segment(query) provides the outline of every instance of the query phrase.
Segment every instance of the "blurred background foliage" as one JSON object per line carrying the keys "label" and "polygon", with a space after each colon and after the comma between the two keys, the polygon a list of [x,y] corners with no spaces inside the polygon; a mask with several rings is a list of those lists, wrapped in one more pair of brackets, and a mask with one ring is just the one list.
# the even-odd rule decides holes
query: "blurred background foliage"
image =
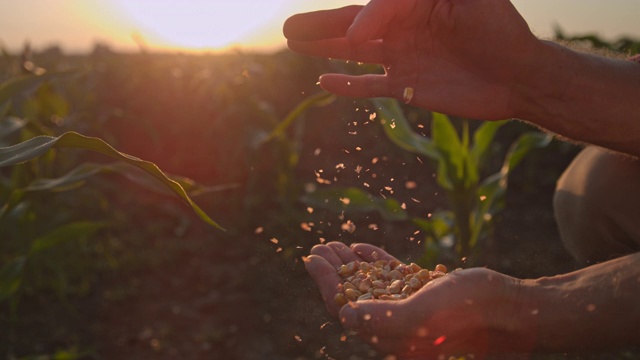
{"label": "blurred background foliage", "polygon": [[[299,261],[314,245],[328,241],[367,242],[382,246],[404,260],[487,266],[519,276],[539,276],[572,268],[558,244],[527,242],[528,237],[503,224],[514,220],[553,226],[553,217],[546,203],[536,212],[530,194],[552,194],[555,181],[579,147],[545,139],[538,132],[528,154],[510,176],[509,185],[515,195],[500,194],[490,209],[478,202],[479,181],[503,172],[515,149],[509,147],[535,130],[522,122],[510,122],[494,126],[485,139],[468,140],[484,126],[471,119],[443,118],[440,123],[459,148],[436,143],[440,156],[419,150],[411,139],[431,140],[438,129],[430,112],[395,104],[395,115],[375,114],[383,105],[363,99],[336,98],[318,90],[317,76],[328,71],[361,73],[381,70],[377,67],[304,57],[285,51],[272,54],[232,53],[217,55],[155,54],[148,53],[118,54],[101,45],[88,55],[66,55],[57,46],[35,54],[27,46],[21,55],[4,52],[0,62],[0,85],[28,75],[39,75],[37,82],[19,89],[0,88],[10,101],[0,101],[0,147],[7,147],[41,135],[56,137],[71,131],[103,139],[118,150],[154,163],[181,183],[196,203],[227,231],[220,231],[200,221],[190,208],[143,173],[111,162],[102,155],[71,149],[53,149],[36,158],[14,166],[0,167],[0,329],[0,357],[49,359],[110,358],[109,354],[197,357],[258,358],[266,353],[278,358],[326,358],[326,351],[358,358],[375,358],[375,352],[358,340],[341,341],[339,326],[319,327],[328,320],[318,296]],[[196,314],[189,324],[197,329],[184,331],[143,323],[130,329],[117,319],[104,320],[104,313],[143,321],[121,311],[134,306],[137,294],[147,292],[175,316],[187,302]],[[638,43],[628,39],[608,43],[595,36],[566,36],[558,29],[558,38],[629,53],[638,52]],[[457,216],[487,227],[474,229],[473,247],[450,221],[456,197],[462,193],[468,212]],[[481,163],[466,164],[472,144],[482,142]],[[533,265],[529,246],[540,246],[546,266]],[[405,135],[392,137],[390,116],[401,123]],[[470,183],[467,172],[446,172],[459,165],[476,175]],[[555,239],[544,230],[536,229],[533,237]],[[295,297],[283,300],[281,294],[294,288]],[[273,316],[281,316],[276,330],[269,325]],[[241,334],[254,343],[244,347]],[[471,251],[482,233],[482,245]],[[230,292],[228,298],[211,289]],[[522,253],[507,257],[518,247]],[[292,341],[299,334],[305,342]]]}

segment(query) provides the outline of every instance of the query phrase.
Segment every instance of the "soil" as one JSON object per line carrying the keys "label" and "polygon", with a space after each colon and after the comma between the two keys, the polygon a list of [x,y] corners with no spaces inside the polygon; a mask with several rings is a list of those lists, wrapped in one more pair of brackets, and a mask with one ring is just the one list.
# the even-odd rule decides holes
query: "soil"
{"label": "soil", "polygon": [[[65,349],[69,342],[85,345],[77,350],[85,359],[236,359],[240,360],[267,359],[381,359],[385,358],[356,336],[346,333],[326,311],[315,286],[305,271],[300,259],[319,240],[303,231],[291,230],[291,237],[300,236],[295,242],[280,241],[275,244],[268,228],[245,233],[222,234],[195,221],[186,235],[155,239],[144,250],[147,261],[106,274],[87,297],[68,303],[45,303],[29,297],[20,305],[24,315],[9,341],[13,354],[21,355]],[[490,250],[473,262],[515,276],[532,278],[566,272],[578,268],[563,248],[558,235],[551,206],[553,182],[539,179],[531,182],[525,169],[514,175],[507,201],[507,209],[497,221]],[[422,246],[415,241],[387,241],[390,233],[396,239],[410,239],[414,230],[409,223],[394,223],[375,232],[363,230],[355,235],[346,233],[335,235],[344,242],[361,241],[382,245],[402,259],[415,260],[421,256]],[[534,354],[531,359],[631,359],[640,353],[633,350],[618,350],[604,354]],[[533,165],[561,171],[573,155],[574,150],[562,160],[546,158]]]}

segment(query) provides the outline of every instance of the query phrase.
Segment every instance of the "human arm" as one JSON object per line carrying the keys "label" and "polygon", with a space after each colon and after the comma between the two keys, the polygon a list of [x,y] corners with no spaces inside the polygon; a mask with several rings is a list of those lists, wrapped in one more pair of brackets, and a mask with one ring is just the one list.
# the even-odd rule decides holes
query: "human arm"
{"label": "human arm", "polygon": [[482,268],[477,268],[455,271],[444,277],[432,281],[407,299],[398,301],[365,300],[339,308],[332,302],[340,279],[335,269],[342,263],[358,260],[371,261],[373,250],[385,259],[392,259],[391,255],[371,245],[359,244],[348,247],[338,242],[314,247],[305,264],[309,272],[318,285],[330,313],[339,318],[344,327],[357,331],[360,336],[383,352],[396,355],[402,358],[437,358],[439,354],[450,355],[473,353],[478,356],[499,353],[520,353],[604,349],[618,346],[638,344],[640,336],[635,330],[640,319],[640,309],[636,306],[640,288],[640,254],[631,255],[587,268],[569,274],[534,280],[521,280]]}
{"label": "human arm", "polygon": [[445,1],[441,0],[374,0],[364,7],[354,6],[293,16],[285,23],[284,31],[292,50],[311,55],[382,64],[386,70],[384,75],[349,76],[342,74],[324,74],[319,83],[325,89],[340,95],[360,97],[394,97],[402,100],[405,89],[412,88],[414,94],[408,103],[431,110],[464,117],[488,120],[511,118],[523,119],[573,140],[591,143],[634,155],[640,155],[640,89],[640,65],[576,52],[536,38],[511,3],[506,0]]}

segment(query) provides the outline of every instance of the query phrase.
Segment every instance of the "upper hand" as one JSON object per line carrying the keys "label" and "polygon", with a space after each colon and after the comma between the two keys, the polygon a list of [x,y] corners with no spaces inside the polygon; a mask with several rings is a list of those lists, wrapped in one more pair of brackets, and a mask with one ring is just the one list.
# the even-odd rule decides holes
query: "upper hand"
{"label": "upper hand", "polygon": [[284,33],[292,50],[311,55],[380,64],[384,65],[385,75],[348,76],[339,74],[328,74],[321,77],[320,84],[326,90],[342,95],[360,97],[394,97],[402,100],[406,88],[412,88],[414,93],[409,102],[414,105],[449,114],[486,120],[507,118],[515,116],[513,96],[517,96],[524,78],[531,76],[528,72],[540,43],[530,31],[526,23],[508,0],[373,0],[366,5],[294,15],[284,24]]}

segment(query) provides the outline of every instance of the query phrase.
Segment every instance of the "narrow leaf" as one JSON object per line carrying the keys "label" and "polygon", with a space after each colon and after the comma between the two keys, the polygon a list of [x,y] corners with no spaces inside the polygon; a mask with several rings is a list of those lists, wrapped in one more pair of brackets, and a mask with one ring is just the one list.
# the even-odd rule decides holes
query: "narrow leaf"
{"label": "narrow leaf", "polygon": [[90,236],[107,225],[101,222],[74,222],[72,223],[66,224],[50,231],[45,235],[35,240],[32,244],[30,250],[29,255],[33,255],[49,249],[65,242],[77,240],[81,238]]}
{"label": "narrow leaf", "polygon": [[412,129],[401,108],[397,100],[386,98],[376,98],[371,100],[375,107],[378,117],[383,125],[383,129],[390,140],[402,149],[422,155],[426,156],[434,160],[439,161],[441,156],[432,140],[417,133]]}
{"label": "narrow leaf", "polygon": [[282,135],[287,128],[306,111],[312,106],[316,106],[318,107],[328,105],[336,99],[336,96],[330,93],[322,91],[307,98],[300,103],[290,112],[285,117],[276,127],[262,142],[263,143],[267,142],[276,137]]}
{"label": "narrow leaf", "polygon": [[21,95],[33,90],[43,82],[52,78],[71,73],[69,72],[58,72],[56,73],[47,73],[40,75],[23,75],[12,78],[0,84],[0,108],[4,108],[11,100],[14,96]]}
{"label": "narrow leaf", "polygon": [[5,263],[0,270],[0,302],[10,297],[16,293],[20,286],[22,281],[22,276],[26,259],[26,258],[22,256]]}
{"label": "narrow leaf", "polygon": [[439,162],[439,170],[437,176],[438,183],[444,188],[450,190],[454,188],[457,184],[461,184],[464,176],[464,164],[465,152],[462,147],[463,146],[456,130],[447,116],[439,113],[433,113],[432,126],[432,138],[436,147],[441,154],[442,158]]}
{"label": "narrow leaf", "polygon": [[473,145],[470,151],[470,158],[479,169],[482,165],[482,160],[485,156],[499,128],[506,124],[506,121],[486,121],[479,126],[474,133],[474,138]]}
{"label": "narrow leaf", "polygon": [[364,212],[377,211],[386,221],[403,221],[408,219],[407,213],[395,199],[389,198],[385,199],[376,197],[360,189],[353,187],[347,188],[338,188],[318,190],[302,198],[304,202],[316,207],[328,209],[335,211]]}
{"label": "narrow leaf", "polygon": [[84,136],[74,132],[68,132],[58,137],[42,136],[35,137],[24,142],[7,148],[0,148],[0,166],[6,166],[13,165],[30,160],[43,154],[51,148],[74,148],[92,150],[120,160],[135,166],[145,171],[153,176],[170,189],[188,204],[201,219],[211,225],[219,229],[225,230],[214,221],[196,204],[192,200],[187,194],[182,186],[177,182],[167,177],[155,164],[118,151],[102,140],[98,138]]}

